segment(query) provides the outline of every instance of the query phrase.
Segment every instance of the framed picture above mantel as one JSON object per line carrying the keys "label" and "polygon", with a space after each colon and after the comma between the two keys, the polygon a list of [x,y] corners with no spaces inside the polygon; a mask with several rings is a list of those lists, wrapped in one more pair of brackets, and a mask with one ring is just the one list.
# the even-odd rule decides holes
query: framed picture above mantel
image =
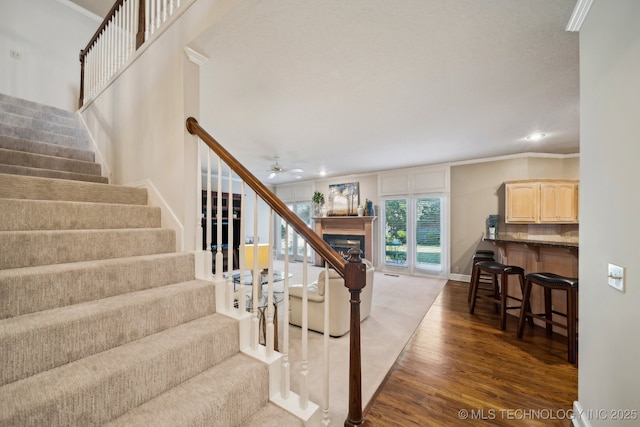
{"label": "framed picture above mantel", "polygon": [[359,205],[359,182],[352,182],[354,183],[335,184],[329,185],[329,192],[327,200],[328,210],[327,214],[330,216],[342,216],[357,215],[357,208]]}

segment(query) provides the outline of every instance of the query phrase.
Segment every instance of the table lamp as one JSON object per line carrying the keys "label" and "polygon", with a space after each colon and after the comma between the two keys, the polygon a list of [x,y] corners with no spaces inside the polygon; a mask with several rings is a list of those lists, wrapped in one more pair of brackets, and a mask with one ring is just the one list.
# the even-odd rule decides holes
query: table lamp
{"label": "table lamp", "polygon": [[[269,254],[270,248],[268,243],[263,244],[258,244],[258,259],[257,268],[261,270],[261,274],[267,274],[269,265]],[[254,269],[254,244],[246,244],[245,247],[245,267],[249,269]]]}

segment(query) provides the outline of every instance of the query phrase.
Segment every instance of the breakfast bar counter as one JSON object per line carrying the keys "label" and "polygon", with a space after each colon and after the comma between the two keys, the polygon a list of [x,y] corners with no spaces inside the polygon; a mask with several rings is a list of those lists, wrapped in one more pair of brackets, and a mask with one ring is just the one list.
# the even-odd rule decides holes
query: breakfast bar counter
{"label": "breakfast bar counter", "polygon": [[[578,278],[578,259],[579,243],[569,240],[540,240],[524,238],[518,238],[508,235],[497,234],[496,238],[484,238],[485,242],[491,243],[497,247],[500,255],[497,260],[501,259],[501,263],[518,266],[524,268],[526,274],[536,272],[547,272],[574,278]],[[531,295],[532,308],[534,312],[543,312],[544,308],[542,290],[537,287]],[[566,306],[566,299],[562,292],[557,295],[554,292],[554,305],[563,313]],[[521,293],[517,278],[513,277],[509,283],[509,293],[519,297]],[[554,327],[554,331],[566,335],[563,329]],[[519,310],[515,310],[509,314],[519,315]]]}

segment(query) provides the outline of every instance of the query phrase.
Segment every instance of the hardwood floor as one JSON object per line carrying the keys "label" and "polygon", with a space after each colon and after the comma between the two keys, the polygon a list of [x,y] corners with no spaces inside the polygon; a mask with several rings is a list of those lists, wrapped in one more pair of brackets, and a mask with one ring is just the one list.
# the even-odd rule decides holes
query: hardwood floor
{"label": "hardwood floor", "polygon": [[449,281],[393,367],[372,401],[364,410],[365,426],[487,426],[571,426],[570,415],[577,393],[578,369],[567,362],[566,338],[557,334],[549,339],[541,327],[527,328],[522,341],[516,338],[517,319],[509,315],[506,332],[499,329],[499,316],[488,301],[478,301],[474,316],[468,313],[467,297],[468,283]]}

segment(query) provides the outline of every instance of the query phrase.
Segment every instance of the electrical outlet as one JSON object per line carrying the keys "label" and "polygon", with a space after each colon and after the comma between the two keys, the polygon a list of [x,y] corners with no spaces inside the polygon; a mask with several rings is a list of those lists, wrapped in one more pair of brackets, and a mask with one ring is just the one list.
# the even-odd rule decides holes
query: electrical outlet
{"label": "electrical outlet", "polygon": [[18,51],[13,49],[10,49],[10,57],[15,59],[20,60],[22,59],[22,55],[21,52]]}
{"label": "electrical outlet", "polygon": [[620,266],[614,264],[608,263],[608,284],[619,291],[624,292],[624,268]]}

